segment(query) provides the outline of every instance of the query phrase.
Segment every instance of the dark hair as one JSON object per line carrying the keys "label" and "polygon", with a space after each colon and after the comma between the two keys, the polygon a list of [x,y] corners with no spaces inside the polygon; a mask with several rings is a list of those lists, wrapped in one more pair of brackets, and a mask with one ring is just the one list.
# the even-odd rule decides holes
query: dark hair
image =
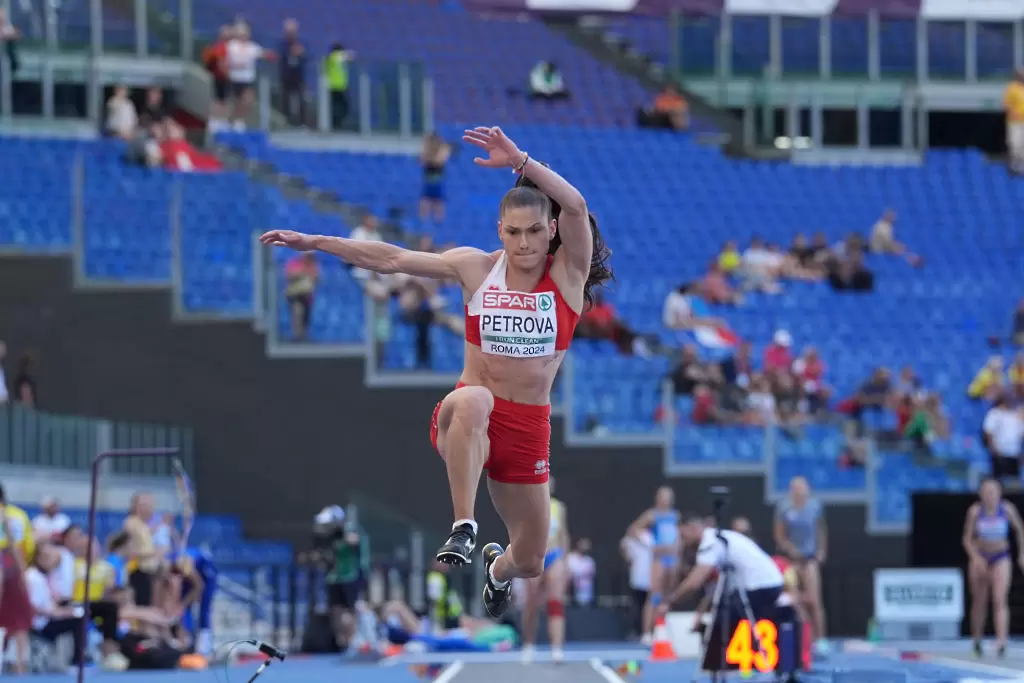
{"label": "dark hair", "polygon": [[[608,264],[612,252],[607,246],[600,232],[596,219],[592,213],[587,213],[593,241],[593,250],[589,273],[584,286],[584,297],[588,308],[593,305],[595,297],[594,289],[614,279],[614,275]],[[535,183],[524,176],[520,174],[513,189],[507,193],[502,202],[502,211],[506,208],[517,208],[521,206],[536,206],[536,203],[505,205],[514,192],[518,197],[519,191],[530,190],[546,199],[551,218],[558,222],[562,207],[554,200],[540,192]],[[548,254],[553,256],[562,244],[560,234],[557,230],[549,245]],[[548,163],[534,160],[549,169]]]}

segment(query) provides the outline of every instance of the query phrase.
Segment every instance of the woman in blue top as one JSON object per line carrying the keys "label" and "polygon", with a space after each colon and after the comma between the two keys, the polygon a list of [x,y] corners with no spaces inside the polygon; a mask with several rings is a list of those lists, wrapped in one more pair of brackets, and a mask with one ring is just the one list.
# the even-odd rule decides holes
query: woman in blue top
{"label": "woman in blue top", "polygon": [[975,654],[980,657],[983,653],[981,644],[990,596],[999,657],[1004,657],[1009,627],[1008,595],[1011,582],[1012,563],[1009,539],[1011,528],[1015,536],[1018,550],[1018,563],[1024,570],[1024,527],[1017,509],[1012,503],[1003,499],[1001,485],[995,478],[986,477],[979,486],[979,501],[974,503],[967,512],[963,534],[963,544],[969,560],[968,581],[971,594],[971,607],[970,620]]}
{"label": "woman in blue top", "polygon": [[664,594],[675,586],[679,567],[680,550],[679,533],[680,514],[674,506],[674,492],[669,486],[663,486],[656,491],[654,507],[649,509],[637,518],[630,527],[630,535],[638,539],[642,539],[644,531],[649,531],[653,537],[650,591],[643,615],[643,633],[648,634],[652,633],[654,612],[661,603]]}
{"label": "woman in blue top", "polygon": [[821,655],[827,654],[829,647],[825,638],[825,623],[822,596],[820,567],[826,561],[827,547],[827,533],[822,506],[819,501],[811,497],[808,482],[802,476],[791,479],[789,496],[780,500],[776,507],[774,527],[774,538],[779,552],[791,560],[798,574],[803,602],[810,623],[815,653]]}

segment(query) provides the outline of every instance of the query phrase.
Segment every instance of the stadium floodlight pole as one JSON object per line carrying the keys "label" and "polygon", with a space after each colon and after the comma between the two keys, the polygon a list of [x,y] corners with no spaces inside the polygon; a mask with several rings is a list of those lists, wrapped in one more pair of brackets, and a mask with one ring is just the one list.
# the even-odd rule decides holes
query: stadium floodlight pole
{"label": "stadium floodlight pole", "polygon": [[77,683],[84,683],[85,673],[84,657],[90,619],[91,596],[90,591],[91,572],[93,561],[93,545],[95,537],[98,484],[101,466],[107,459],[139,457],[148,458],[175,458],[179,453],[179,448],[140,448],[102,451],[96,456],[91,467],[91,474],[87,533],[88,537],[85,564],[83,607],[80,642],[76,654],[78,659],[77,672]]}

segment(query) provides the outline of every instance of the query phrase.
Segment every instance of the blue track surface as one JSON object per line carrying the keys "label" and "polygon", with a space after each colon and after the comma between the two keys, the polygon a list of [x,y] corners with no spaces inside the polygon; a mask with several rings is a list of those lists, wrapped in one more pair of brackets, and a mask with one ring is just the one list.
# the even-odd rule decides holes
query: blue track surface
{"label": "blue track surface", "polygon": [[[902,661],[897,657],[880,653],[842,652],[834,654],[818,665],[815,671],[802,677],[806,682],[833,681],[837,683],[920,683],[1001,681],[1008,680],[1024,681],[1023,659],[1012,654],[1006,661],[971,661],[957,644],[945,645],[921,643],[917,646],[927,652],[922,661]],[[518,683],[524,679],[534,683],[616,683],[621,680],[640,683],[689,683],[697,667],[694,661],[644,665],[639,676],[619,678],[611,669],[603,669],[595,660],[611,648],[573,650],[569,658],[577,660],[561,665],[540,662],[527,666],[515,661],[516,653],[497,654],[493,663],[470,661],[459,663],[441,683]],[[293,658],[270,669],[260,678],[260,683],[412,683],[419,680],[406,664],[390,665],[344,664],[336,657]],[[114,675],[90,670],[87,680],[107,680],[122,683],[181,683],[215,681],[222,683],[245,683],[255,668],[248,664],[228,668],[218,667],[205,672],[132,672]],[[68,683],[67,675],[32,677],[36,683]],[[621,646],[614,649],[619,657],[624,656]],[[758,683],[763,677],[744,679]],[[442,661],[458,661],[455,655]],[[606,662],[613,668],[620,661]],[[730,680],[744,680],[733,675]]]}

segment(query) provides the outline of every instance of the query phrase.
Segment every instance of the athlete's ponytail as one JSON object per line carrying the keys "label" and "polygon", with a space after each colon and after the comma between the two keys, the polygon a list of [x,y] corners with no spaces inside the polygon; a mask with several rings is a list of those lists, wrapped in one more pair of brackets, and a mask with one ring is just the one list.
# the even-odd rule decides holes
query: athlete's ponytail
{"label": "athlete's ponytail", "polygon": [[[596,219],[592,213],[587,213],[592,235],[593,249],[589,273],[584,286],[584,299],[589,308],[595,301],[595,289],[614,279],[614,275],[608,264],[612,251],[608,248],[598,227]],[[557,230],[549,245],[548,254],[553,256],[562,245],[560,234]],[[539,189],[535,183],[521,174],[517,180],[515,186]],[[561,206],[553,199],[548,197],[551,207],[551,216],[557,223],[561,212]],[[535,160],[544,166],[550,168],[548,164]]]}

